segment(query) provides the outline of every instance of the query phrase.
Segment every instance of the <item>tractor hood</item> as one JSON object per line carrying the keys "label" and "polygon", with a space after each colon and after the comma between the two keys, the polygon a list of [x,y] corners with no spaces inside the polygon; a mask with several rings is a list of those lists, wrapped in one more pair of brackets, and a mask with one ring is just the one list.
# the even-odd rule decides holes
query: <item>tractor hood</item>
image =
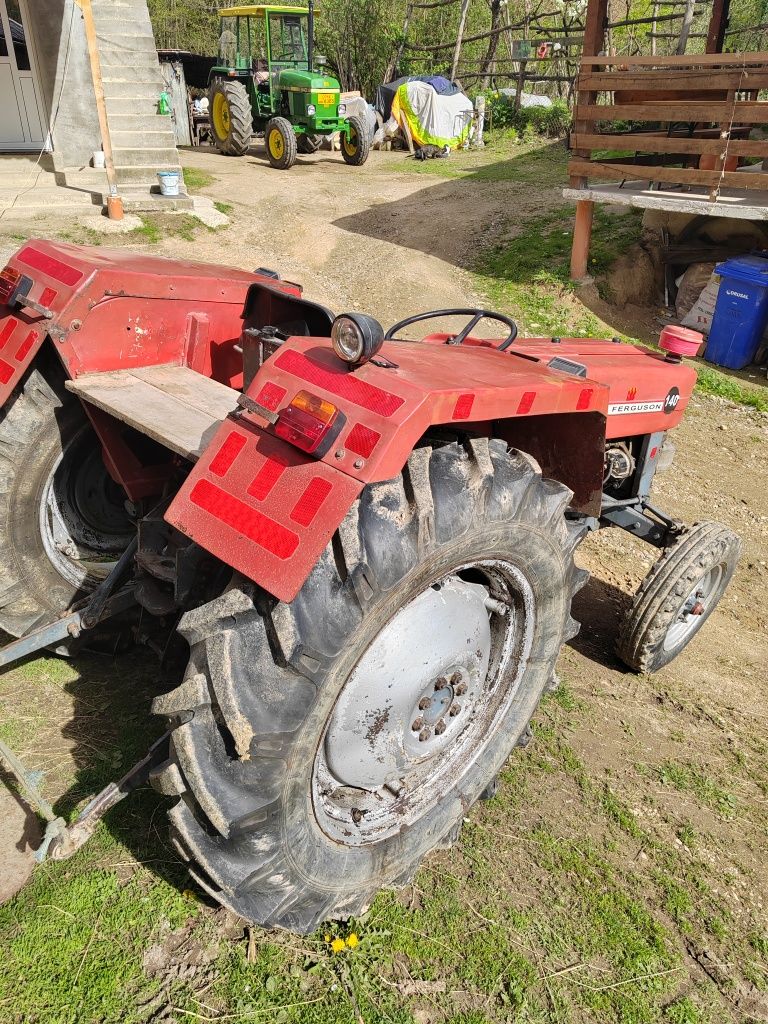
{"label": "tractor hood", "polygon": [[293,91],[310,93],[319,92],[340,92],[340,84],[334,77],[314,72],[295,70],[284,70],[280,73],[279,82],[280,88]]}

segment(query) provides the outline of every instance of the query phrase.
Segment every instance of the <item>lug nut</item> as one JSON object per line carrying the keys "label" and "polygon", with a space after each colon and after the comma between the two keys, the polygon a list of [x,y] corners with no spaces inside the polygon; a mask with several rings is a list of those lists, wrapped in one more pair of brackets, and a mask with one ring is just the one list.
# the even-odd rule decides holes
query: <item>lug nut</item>
{"label": "lug nut", "polygon": [[454,702],[449,709],[449,716],[454,717],[460,713],[461,707],[457,702]]}
{"label": "lug nut", "polygon": [[430,729],[425,727],[419,733],[418,738],[420,742],[424,742],[431,738],[432,733]]}
{"label": "lug nut", "polygon": [[414,720],[411,727],[413,732],[418,732],[424,727],[425,723],[425,719],[421,716]]}
{"label": "lug nut", "polygon": [[461,696],[465,694],[468,688],[466,683],[462,682],[457,686],[456,686],[454,691],[457,696]]}
{"label": "lug nut", "polygon": [[434,688],[436,692],[445,688],[448,686],[448,681],[446,677],[442,676],[435,681]]}
{"label": "lug nut", "polygon": [[457,671],[452,674],[450,679],[450,683],[454,686],[461,683],[462,679],[461,672]]}
{"label": "lug nut", "polygon": [[446,728],[446,725],[443,719],[440,719],[436,724],[434,730],[436,735],[440,735],[444,733]]}
{"label": "lug nut", "polygon": [[418,706],[419,709],[424,710],[428,708],[432,704],[431,698],[425,696],[419,701]]}

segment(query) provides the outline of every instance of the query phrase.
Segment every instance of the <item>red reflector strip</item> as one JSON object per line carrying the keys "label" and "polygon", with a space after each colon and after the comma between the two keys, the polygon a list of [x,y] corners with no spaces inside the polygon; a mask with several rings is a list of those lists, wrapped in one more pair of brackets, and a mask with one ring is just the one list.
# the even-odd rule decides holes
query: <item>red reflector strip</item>
{"label": "red reflector strip", "polygon": [[365,458],[369,457],[373,451],[381,436],[378,432],[362,424],[356,424],[350,432],[346,441],[346,448],[359,455]]}
{"label": "red reflector strip", "polygon": [[37,270],[55,279],[68,286],[72,286],[78,283],[84,276],[83,272],[74,267],[70,266],[51,256],[31,247],[27,247],[18,254],[17,259],[27,266]]}
{"label": "red reflector strip", "polygon": [[322,504],[332,489],[332,485],[328,481],[315,477],[309,484],[289,515],[292,520],[303,526],[309,526],[317,514]]}
{"label": "red reflector strip", "polygon": [[654,459],[656,456],[658,452],[658,447],[653,447],[650,452],[649,455],[649,459]]}
{"label": "red reflector strip", "polygon": [[594,395],[594,389],[590,388],[581,389],[576,405],[576,410],[583,410],[589,408],[591,404],[593,393]]}
{"label": "red reflector strip", "polygon": [[3,360],[0,360],[0,384],[6,385],[11,379],[14,373],[14,368]]}
{"label": "red reflector strip", "polygon": [[393,415],[404,403],[405,399],[390,393],[355,377],[353,373],[345,369],[335,370],[318,364],[299,352],[289,351],[280,354],[276,359],[275,366],[307,382],[315,385],[347,401],[385,417]]}
{"label": "red reflector strip", "polygon": [[248,488],[248,494],[261,501],[266,498],[282,475],[286,467],[285,463],[271,456],[259,470],[256,476]]}
{"label": "red reflector strip", "polygon": [[458,397],[452,415],[452,420],[465,419],[470,415],[474,401],[474,394],[463,394]]}
{"label": "red reflector strip", "polygon": [[521,398],[517,410],[517,414],[525,414],[530,412],[536,397],[536,392],[525,392]]}
{"label": "red reflector strip", "polygon": [[57,296],[57,291],[47,286],[43,291],[39,300],[42,305],[48,307],[54,301]]}
{"label": "red reflector strip", "polygon": [[299,538],[295,533],[206,480],[200,480],[195,485],[190,495],[191,502],[240,534],[281,559],[287,559],[294,553],[299,543]]}
{"label": "red reflector strip", "polygon": [[286,394],[286,389],[268,381],[261,389],[255,399],[256,402],[271,411],[275,411]]}
{"label": "red reflector strip", "polygon": [[14,331],[18,323],[17,319],[10,317],[5,323],[0,333],[0,349],[4,348]]}
{"label": "red reflector strip", "polygon": [[29,332],[27,336],[17,351],[14,358],[20,364],[26,357],[38,338],[37,332],[33,330]]}
{"label": "red reflector strip", "polygon": [[246,438],[232,430],[229,434],[211,462],[209,468],[211,473],[222,478],[231,467],[240,452],[246,444]]}

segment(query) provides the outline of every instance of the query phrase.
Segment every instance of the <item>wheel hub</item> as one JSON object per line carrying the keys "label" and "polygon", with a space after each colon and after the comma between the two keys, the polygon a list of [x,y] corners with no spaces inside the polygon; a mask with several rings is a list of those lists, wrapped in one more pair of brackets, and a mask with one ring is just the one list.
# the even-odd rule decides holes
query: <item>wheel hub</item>
{"label": "wheel hub", "polygon": [[408,819],[420,816],[473,763],[475,751],[486,743],[502,706],[514,693],[515,683],[502,693],[498,681],[509,678],[509,660],[516,655],[521,676],[529,640],[532,601],[498,601],[501,587],[490,579],[487,585],[452,575],[425,590],[397,613],[372,642],[345,683],[330,718],[316,758],[313,787],[316,812],[322,826],[331,836],[352,845],[379,839],[400,829]]}
{"label": "wheel hub", "polygon": [[698,629],[703,616],[709,611],[712,600],[718,589],[723,572],[722,565],[715,565],[699,579],[680,607],[676,617],[670,626],[664,641],[664,650],[671,650],[679,645]]}

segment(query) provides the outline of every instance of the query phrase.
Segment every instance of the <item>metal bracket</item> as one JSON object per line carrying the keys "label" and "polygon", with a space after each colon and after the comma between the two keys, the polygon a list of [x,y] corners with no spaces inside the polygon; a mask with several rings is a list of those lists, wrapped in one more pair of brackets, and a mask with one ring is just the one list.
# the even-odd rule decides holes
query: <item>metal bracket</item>
{"label": "metal bracket", "polygon": [[640,496],[617,501],[604,493],[601,515],[601,524],[617,526],[658,548],[667,548],[685,529],[685,524],[668,516]]}

